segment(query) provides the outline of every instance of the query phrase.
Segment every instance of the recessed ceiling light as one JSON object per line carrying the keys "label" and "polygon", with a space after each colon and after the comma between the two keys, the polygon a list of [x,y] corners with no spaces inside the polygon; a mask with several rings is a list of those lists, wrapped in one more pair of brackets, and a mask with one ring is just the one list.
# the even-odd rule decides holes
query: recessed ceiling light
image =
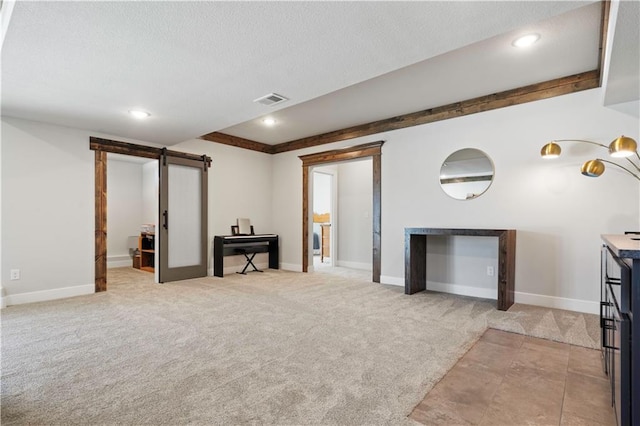
{"label": "recessed ceiling light", "polygon": [[140,110],[130,110],[128,111],[131,116],[138,119],[143,119],[148,118],[151,114],[148,112]]}
{"label": "recessed ceiling light", "polygon": [[272,118],[266,118],[262,120],[265,125],[269,126],[273,126],[276,122],[276,120]]}
{"label": "recessed ceiling light", "polygon": [[527,47],[532,45],[537,42],[540,38],[540,35],[535,33],[531,33],[533,34],[528,34],[520,37],[514,40],[512,44],[513,46],[522,48],[523,47]]}

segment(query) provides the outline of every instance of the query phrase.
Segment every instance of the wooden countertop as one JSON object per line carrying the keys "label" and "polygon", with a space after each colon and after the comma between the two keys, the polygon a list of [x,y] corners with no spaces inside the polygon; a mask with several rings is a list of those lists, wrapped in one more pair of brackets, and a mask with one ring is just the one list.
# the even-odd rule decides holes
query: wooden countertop
{"label": "wooden countertop", "polygon": [[618,257],[632,259],[640,259],[640,235],[636,234],[609,234],[607,235],[601,235],[602,240],[606,243],[607,246],[611,248]]}

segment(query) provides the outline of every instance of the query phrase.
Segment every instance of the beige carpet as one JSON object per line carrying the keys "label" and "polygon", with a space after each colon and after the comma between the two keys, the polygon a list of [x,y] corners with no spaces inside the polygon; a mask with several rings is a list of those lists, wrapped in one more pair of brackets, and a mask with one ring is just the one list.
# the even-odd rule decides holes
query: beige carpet
{"label": "beige carpet", "polygon": [[403,288],[369,283],[361,274],[342,270],[304,274],[270,270],[245,276],[234,274],[221,278],[206,278],[161,285],[151,284],[152,274],[125,268],[109,271],[109,292],[49,302],[15,306],[2,310],[2,424],[168,424],[412,424],[406,417],[426,393],[489,327],[597,348],[599,332],[597,316],[514,305],[508,313],[495,310],[495,302],[437,293],[403,294]]}

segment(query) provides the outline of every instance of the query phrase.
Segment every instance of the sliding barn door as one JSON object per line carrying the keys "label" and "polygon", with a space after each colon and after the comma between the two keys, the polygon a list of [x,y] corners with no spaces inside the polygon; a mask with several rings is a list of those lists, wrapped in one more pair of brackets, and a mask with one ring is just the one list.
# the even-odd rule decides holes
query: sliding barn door
{"label": "sliding barn door", "polygon": [[160,171],[160,246],[159,282],[166,282],[207,276],[207,163],[203,161],[192,160],[167,156],[162,156]]}

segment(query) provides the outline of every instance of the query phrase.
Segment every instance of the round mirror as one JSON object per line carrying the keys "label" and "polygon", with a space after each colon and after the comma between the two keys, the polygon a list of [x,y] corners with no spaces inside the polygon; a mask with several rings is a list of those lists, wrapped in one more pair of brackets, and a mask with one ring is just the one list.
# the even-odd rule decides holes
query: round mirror
{"label": "round mirror", "polygon": [[450,197],[460,200],[467,200],[476,198],[482,194],[488,189],[492,182],[494,174],[494,167],[490,158],[483,152],[477,149],[465,148],[452,153],[444,162],[440,171],[440,183],[442,188]]}

